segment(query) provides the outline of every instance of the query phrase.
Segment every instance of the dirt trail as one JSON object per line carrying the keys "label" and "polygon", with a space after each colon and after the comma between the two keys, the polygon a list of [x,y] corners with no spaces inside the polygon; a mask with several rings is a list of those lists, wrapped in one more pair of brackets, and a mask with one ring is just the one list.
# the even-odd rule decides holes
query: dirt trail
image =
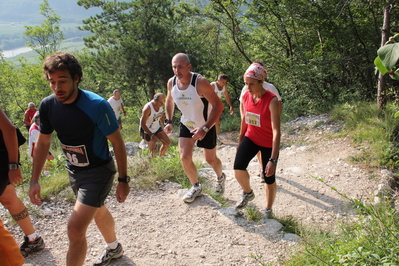
{"label": "dirt trail", "polygon": [[[186,204],[179,197],[183,192],[177,184],[164,181],[157,190],[149,191],[132,191],[125,203],[121,204],[117,203],[113,194],[108,198],[107,205],[115,218],[118,237],[125,250],[125,256],[113,262],[109,265],[260,265],[259,261],[250,257],[251,253],[259,257],[262,263],[277,262],[286,256],[297,243],[296,238],[281,232],[274,232],[279,223],[272,219],[265,219],[258,223],[248,222],[245,218],[232,216],[232,208],[221,208],[218,202],[206,195],[199,197],[193,204]],[[303,223],[324,228],[335,225],[337,220],[352,213],[347,203],[333,190],[312,176],[323,178],[326,183],[351,197],[362,198],[369,197],[376,185],[376,181],[368,179],[369,174],[349,162],[349,158],[359,153],[358,149],[353,148],[349,139],[344,138],[337,139],[329,137],[329,133],[340,130],[339,125],[329,124],[327,116],[319,116],[296,119],[284,125],[281,150],[277,173],[278,192],[274,207],[274,214],[279,217],[291,215]],[[34,216],[35,226],[46,241],[47,248],[43,251],[28,257],[24,265],[65,265],[65,254],[68,243],[66,231],[66,223],[72,208],[71,204],[64,202],[48,203],[45,207],[31,211],[34,215],[37,212],[48,215],[40,220]],[[235,179],[232,169],[235,155],[237,133],[222,133],[220,137],[224,144],[218,146],[218,155],[221,159],[228,179],[224,196],[232,205],[240,198],[241,190]],[[88,253],[85,265],[90,265],[94,259],[103,250],[104,242],[93,223],[88,229]],[[251,183],[256,195],[253,204],[261,210],[264,208],[264,187],[258,175],[258,164],[255,159],[250,165]],[[10,230],[17,239],[22,239],[22,235],[18,227],[11,225]]]}

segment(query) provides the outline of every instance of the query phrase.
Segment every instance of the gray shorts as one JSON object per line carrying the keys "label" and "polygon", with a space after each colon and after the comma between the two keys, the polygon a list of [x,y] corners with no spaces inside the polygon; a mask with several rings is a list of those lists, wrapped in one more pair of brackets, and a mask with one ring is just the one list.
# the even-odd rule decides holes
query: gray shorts
{"label": "gray shorts", "polygon": [[104,202],[110,191],[112,187],[114,178],[116,171],[114,161],[111,161],[110,163],[81,171],[69,172],[69,177],[71,186],[74,193],[78,201],[86,205],[94,207],[100,207],[104,205]]}

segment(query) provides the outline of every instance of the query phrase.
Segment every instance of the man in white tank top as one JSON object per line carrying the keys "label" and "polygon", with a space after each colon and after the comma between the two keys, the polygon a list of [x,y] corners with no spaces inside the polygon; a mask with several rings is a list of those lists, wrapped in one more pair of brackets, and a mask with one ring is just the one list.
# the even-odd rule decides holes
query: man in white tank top
{"label": "man in white tank top", "polygon": [[154,157],[156,152],[156,145],[158,141],[162,142],[159,152],[159,156],[164,156],[171,143],[170,139],[164,131],[161,125],[163,125],[165,120],[163,111],[163,107],[165,100],[164,94],[160,93],[156,93],[151,101],[144,106],[142,110],[142,115],[140,121],[140,132],[142,137],[148,144],[149,149],[151,153],[152,157]]}
{"label": "man in white tank top", "polygon": [[[196,197],[202,195],[202,187],[199,183],[197,170],[192,158],[194,146],[196,141],[198,147],[204,148],[204,155],[206,160],[213,168],[217,176],[216,189],[216,193],[222,194],[224,191],[225,175],[222,171],[222,164],[216,153],[216,131],[214,125],[218,119],[223,110],[223,104],[208,81],[203,77],[196,73],[190,72],[192,66],[187,55],[182,53],[178,53],[172,59],[172,68],[175,76],[169,79],[167,83],[167,87],[168,91],[166,101],[166,125],[164,129],[166,133],[172,133],[172,121],[175,103],[182,113],[180,121],[179,146],[180,156],[183,168],[192,185],[192,187],[183,198],[183,201],[190,203],[194,201]],[[211,110],[208,114],[208,104],[213,105]]]}
{"label": "man in white tank top", "polygon": [[122,121],[120,115],[120,114],[122,111],[125,119],[126,117],[126,112],[124,108],[123,101],[121,97],[121,92],[117,89],[116,88],[113,92],[113,96],[111,96],[108,100],[109,103],[114,111],[116,117],[118,121],[119,126],[119,130],[123,129],[122,128]]}
{"label": "man in white tank top", "polygon": [[[217,81],[213,82],[211,82],[211,86],[213,87],[215,92],[218,96],[220,99],[223,95],[224,96],[230,108],[230,115],[234,114],[234,111],[232,103],[229,95],[227,89],[228,76],[225,74],[221,74],[220,76],[219,74]],[[217,135],[219,134],[220,124],[221,122],[220,117],[215,124],[216,128],[216,133]]]}

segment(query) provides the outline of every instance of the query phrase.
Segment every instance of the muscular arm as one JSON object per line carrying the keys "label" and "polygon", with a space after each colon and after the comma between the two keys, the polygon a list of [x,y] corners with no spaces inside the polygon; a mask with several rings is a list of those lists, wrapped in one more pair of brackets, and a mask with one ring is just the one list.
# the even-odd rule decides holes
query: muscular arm
{"label": "muscular arm", "polygon": [[244,107],[242,102],[240,102],[240,116],[242,120],[244,116]]}
{"label": "muscular arm", "polygon": [[[280,127],[280,113],[279,102],[276,97],[271,100],[269,107],[271,118],[271,122],[273,135],[272,146],[272,150],[271,157],[269,158],[277,159],[278,157],[280,146],[280,140],[281,136]],[[270,161],[266,164],[265,174],[268,176],[275,174],[276,168],[276,164]]]}
{"label": "muscular arm", "polygon": [[245,115],[242,115],[241,118],[241,124],[240,128],[239,143],[240,143],[245,135],[248,126],[245,121]]}
{"label": "muscular arm", "polygon": [[233,114],[234,112],[233,106],[228,92],[227,89],[227,84],[224,92],[224,96],[230,108],[230,114]]}
{"label": "muscular arm", "polygon": [[[31,178],[31,182],[36,182],[39,180],[41,172],[46,160],[49,150],[51,142],[52,134],[42,134],[40,132],[37,140],[35,146],[33,161],[33,168]],[[41,206],[42,202],[40,194],[40,184],[34,184],[30,186],[29,195],[30,199],[32,203]]]}
{"label": "muscular arm", "polygon": [[150,136],[154,134],[149,130],[149,129],[146,124],[146,122],[148,118],[151,114],[151,109],[149,105],[146,105],[142,110],[142,115],[140,119],[140,124],[141,128],[145,131],[145,133],[149,135]]}
{"label": "muscular arm", "polygon": [[126,111],[125,111],[123,103],[122,102],[120,106],[122,111],[122,112],[125,118],[126,118]]}
{"label": "muscular arm", "polygon": [[24,118],[23,122],[25,125],[26,126],[30,126],[31,124],[31,118],[30,120],[28,112],[25,112],[24,114]]}
{"label": "muscular arm", "polygon": [[[168,80],[167,87],[167,95],[165,101],[165,111],[166,119],[171,120],[172,120],[174,111],[175,104],[172,95],[171,97],[172,83],[172,78]],[[164,129],[166,134],[171,133],[172,129],[172,124],[167,124]]]}
{"label": "muscular arm", "polygon": [[[123,140],[119,130],[116,130],[115,132],[107,136],[107,138],[111,143],[114,149],[114,151],[117,163],[118,170],[118,174],[120,178],[124,178],[127,174],[127,157],[125,144]],[[119,182],[117,186],[116,192],[116,196],[119,203],[124,202],[130,191],[129,183]]]}
{"label": "muscular arm", "polygon": [[160,117],[161,126],[165,124],[165,115],[163,112],[161,119]]}
{"label": "muscular arm", "polygon": [[269,107],[271,115],[271,122],[273,134],[272,152],[271,157],[275,159],[278,158],[278,155],[280,147],[281,130],[280,129],[280,103],[282,103],[276,99],[278,98],[273,98],[271,102]]}
{"label": "muscular arm", "polygon": [[283,105],[282,107],[282,101],[280,100],[278,102],[279,108],[280,120],[281,118]]}
{"label": "muscular arm", "polygon": [[[240,102],[240,110],[241,124],[240,128],[239,143],[240,143],[245,135],[248,126],[245,121],[245,112],[244,103],[242,102]],[[244,100],[242,99],[241,99],[242,101]]]}

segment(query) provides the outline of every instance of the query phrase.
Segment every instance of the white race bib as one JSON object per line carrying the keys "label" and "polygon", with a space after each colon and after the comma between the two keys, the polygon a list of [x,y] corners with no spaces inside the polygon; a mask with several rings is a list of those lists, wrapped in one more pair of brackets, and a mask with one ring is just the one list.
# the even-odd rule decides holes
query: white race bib
{"label": "white race bib", "polygon": [[61,144],[61,146],[63,150],[66,157],[70,164],[79,167],[84,167],[89,165],[90,164],[88,158],[86,149],[84,145],[74,146],[72,146]]}
{"label": "white race bib", "polygon": [[245,118],[246,124],[252,125],[254,126],[261,127],[260,122],[260,115],[258,114],[253,113],[249,112],[246,112],[246,114]]}

